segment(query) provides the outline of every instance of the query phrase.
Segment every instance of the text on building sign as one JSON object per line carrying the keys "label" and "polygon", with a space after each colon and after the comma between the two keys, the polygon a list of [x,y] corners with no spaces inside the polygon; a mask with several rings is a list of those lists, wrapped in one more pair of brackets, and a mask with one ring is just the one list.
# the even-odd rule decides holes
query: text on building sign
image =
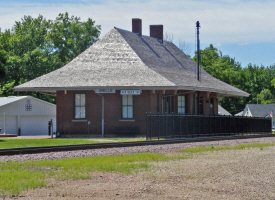
{"label": "text on building sign", "polygon": [[121,90],[120,94],[123,95],[140,95],[140,90]]}
{"label": "text on building sign", "polygon": [[97,89],[96,88],[95,93],[115,93],[115,89]]}

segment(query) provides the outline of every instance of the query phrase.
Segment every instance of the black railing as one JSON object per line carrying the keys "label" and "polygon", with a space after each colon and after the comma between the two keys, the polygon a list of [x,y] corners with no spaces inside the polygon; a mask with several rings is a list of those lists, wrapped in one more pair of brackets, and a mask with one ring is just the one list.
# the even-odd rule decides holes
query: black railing
{"label": "black railing", "polygon": [[272,134],[271,125],[271,118],[251,117],[236,116],[204,115],[192,115],[170,114],[153,114],[149,113],[151,114],[146,114],[146,140],[159,139],[177,139],[186,138],[201,137],[222,136],[245,135]]}

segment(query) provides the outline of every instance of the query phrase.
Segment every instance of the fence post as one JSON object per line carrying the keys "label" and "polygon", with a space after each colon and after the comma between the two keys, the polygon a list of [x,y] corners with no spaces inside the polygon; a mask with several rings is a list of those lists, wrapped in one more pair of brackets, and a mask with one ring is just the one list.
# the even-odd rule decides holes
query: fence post
{"label": "fence post", "polygon": [[[257,133],[258,135],[260,131],[259,128],[259,118],[257,121]],[[254,131],[254,135],[256,135],[256,131]],[[262,135],[262,132],[261,133]]]}
{"label": "fence post", "polygon": [[229,135],[227,129],[227,125],[226,127],[227,122],[226,124],[227,120],[226,121],[227,117],[228,116],[225,116],[224,125],[225,129],[224,127],[224,132],[228,135]]}
{"label": "fence post", "polygon": [[194,137],[194,115],[192,113],[192,137]]}
{"label": "fence post", "polygon": [[246,123],[246,135],[248,135],[248,123]]}
{"label": "fence post", "polygon": [[208,134],[210,137],[211,133],[211,128],[212,124],[211,119],[211,115],[209,113],[209,121],[208,119],[209,125],[209,134]]}
{"label": "fence post", "polygon": [[199,123],[199,132],[198,137],[200,137],[201,131],[201,115],[199,113],[198,117]]}
{"label": "fence post", "polygon": [[222,136],[223,132],[222,121],[223,123],[224,115],[222,115],[218,118],[220,118],[220,136]]}
{"label": "fence post", "polygon": [[179,126],[180,125],[179,138],[181,138],[181,113],[179,113],[179,124],[180,122]]}
{"label": "fence post", "polygon": [[150,111],[150,140],[152,140],[152,115]]}
{"label": "fence post", "polygon": [[266,132],[266,120],[264,120],[264,132]]}
{"label": "fence post", "polygon": [[214,130],[215,136],[217,136],[216,123],[216,115],[214,115],[214,123],[215,127],[214,125]]}
{"label": "fence post", "polygon": [[175,139],[174,128],[174,113],[172,111],[172,127],[173,139]]}
{"label": "fence post", "polygon": [[165,111],[165,137],[167,140],[167,113]]}
{"label": "fence post", "polygon": [[148,120],[147,111],[146,114],[146,140],[148,140]]}
{"label": "fence post", "polygon": [[206,115],[203,115],[203,132],[204,138],[206,136],[205,125],[205,121]]}
{"label": "fence post", "polygon": [[159,120],[160,116],[158,111],[158,141],[160,137],[160,118]]}

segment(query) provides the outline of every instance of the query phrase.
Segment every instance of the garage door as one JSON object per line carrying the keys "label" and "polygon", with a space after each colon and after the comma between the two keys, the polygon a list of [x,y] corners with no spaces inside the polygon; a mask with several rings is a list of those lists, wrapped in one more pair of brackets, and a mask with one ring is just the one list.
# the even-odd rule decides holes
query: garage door
{"label": "garage door", "polygon": [[21,116],[21,134],[22,136],[41,135],[48,135],[48,120],[49,122],[52,118],[53,119],[53,123],[54,133],[56,129],[56,121],[55,116]]}
{"label": "garage door", "polygon": [[[5,117],[6,123],[6,129],[5,133],[8,134],[16,134],[16,135],[18,134],[17,123],[17,117],[15,116],[7,116]],[[0,127],[2,130],[1,129],[1,134],[4,133],[4,116],[0,116]]]}

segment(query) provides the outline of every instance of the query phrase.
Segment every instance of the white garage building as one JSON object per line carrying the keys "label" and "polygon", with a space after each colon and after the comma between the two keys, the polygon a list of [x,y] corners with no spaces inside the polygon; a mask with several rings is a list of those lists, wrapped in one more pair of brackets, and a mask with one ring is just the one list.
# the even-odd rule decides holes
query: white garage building
{"label": "white garage building", "polygon": [[1,134],[5,133],[8,134],[13,134],[18,135],[20,131],[20,136],[41,135],[48,135],[48,123],[52,118],[53,124],[53,131],[56,132],[56,105],[30,96],[10,96],[8,97],[0,97],[0,122]]}

